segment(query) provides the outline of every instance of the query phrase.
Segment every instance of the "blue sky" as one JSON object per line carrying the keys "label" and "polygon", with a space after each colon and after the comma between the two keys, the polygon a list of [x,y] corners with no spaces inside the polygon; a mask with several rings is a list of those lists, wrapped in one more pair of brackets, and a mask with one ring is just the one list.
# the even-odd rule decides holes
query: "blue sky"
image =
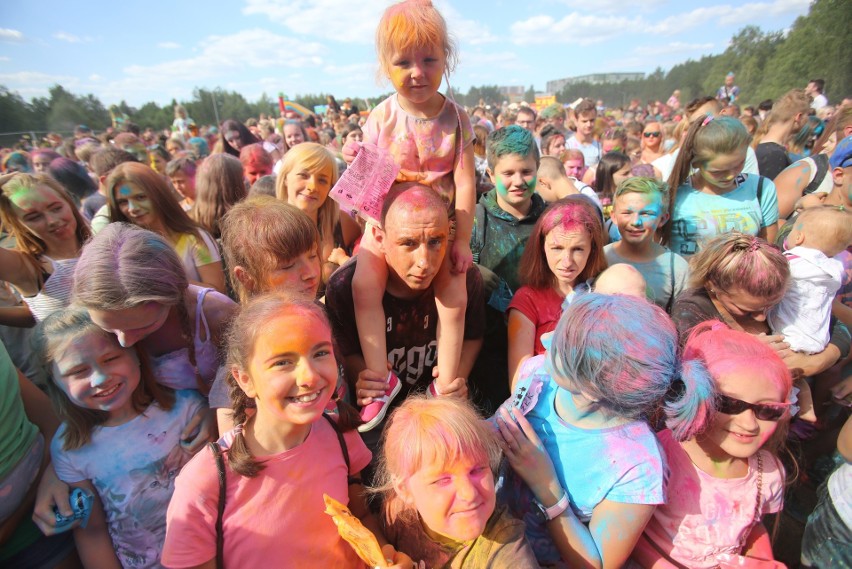
{"label": "blue sky", "polygon": [[[379,82],[373,40],[376,23],[389,0],[148,0],[144,3],[111,1],[3,0],[0,10],[0,83],[28,99],[44,95],[55,82],[76,94],[94,93],[106,106],[124,99],[135,107],[152,100],[160,104],[190,98],[194,86],[235,90],[253,102],[264,92],[274,99],[278,93],[331,93],[339,98],[373,96],[389,91],[388,83]],[[548,80],[606,71],[652,71],[659,66],[666,70],[683,60],[723,52],[733,33],[751,23],[767,31],[786,30],[797,17],[807,13],[809,0],[699,1],[649,0],[629,3],[623,0],[433,0],[445,17],[460,46],[460,63],[451,80],[454,87],[465,92],[471,85],[533,85],[542,92]]]}

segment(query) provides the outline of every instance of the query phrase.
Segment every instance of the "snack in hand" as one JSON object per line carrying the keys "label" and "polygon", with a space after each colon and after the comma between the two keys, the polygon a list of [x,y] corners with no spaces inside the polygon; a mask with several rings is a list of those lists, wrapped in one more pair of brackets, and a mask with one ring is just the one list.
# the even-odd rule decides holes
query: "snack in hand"
{"label": "snack in hand", "polygon": [[341,537],[352,546],[358,556],[371,567],[377,567],[384,568],[389,566],[374,534],[362,524],[360,520],[355,516],[351,512],[346,506],[327,495],[323,494],[326,507],[325,513],[331,515]]}

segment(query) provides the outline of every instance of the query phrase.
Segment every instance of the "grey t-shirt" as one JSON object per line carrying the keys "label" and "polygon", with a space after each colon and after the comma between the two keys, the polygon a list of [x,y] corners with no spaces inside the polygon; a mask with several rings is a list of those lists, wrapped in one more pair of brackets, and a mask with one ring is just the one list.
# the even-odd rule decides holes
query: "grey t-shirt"
{"label": "grey t-shirt", "polygon": [[609,265],[620,263],[630,264],[642,274],[646,281],[648,298],[662,308],[666,308],[670,300],[676,298],[686,287],[689,271],[688,262],[681,256],[669,251],[665,252],[649,262],[639,263],[626,260],[615,252],[613,243],[604,247],[604,252]]}

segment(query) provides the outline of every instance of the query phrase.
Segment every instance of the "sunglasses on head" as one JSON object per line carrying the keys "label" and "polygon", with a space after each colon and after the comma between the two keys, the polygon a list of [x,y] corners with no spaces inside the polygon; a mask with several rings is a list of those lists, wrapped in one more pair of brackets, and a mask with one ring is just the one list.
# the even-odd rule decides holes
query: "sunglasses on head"
{"label": "sunglasses on head", "polygon": [[643,136],[647,138],[652,137],[658,137],[662,134],[661,133],[660,131],[655,131],[651,132],[643,132]]}
{"label": "sunglasses on head", "polygon": [[778,421],[783,417],[790,405],[789,403],[766,404],[759,404],[749,403],[721,394],[716,394],[716,410],[721,413],[731,415],[737,415],[749,409],[753,411],[757,419],[767,421]]}

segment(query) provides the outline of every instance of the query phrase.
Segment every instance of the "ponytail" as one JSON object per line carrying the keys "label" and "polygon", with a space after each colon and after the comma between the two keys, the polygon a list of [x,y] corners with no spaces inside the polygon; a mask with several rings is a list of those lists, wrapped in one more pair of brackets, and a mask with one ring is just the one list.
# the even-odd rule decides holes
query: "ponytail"
{"label": "ponytail", "polygon": [[671,387],[663,402],[666,426],[672,431],[675,440],[684,441],[692,438],[703,431],[708,427],[714,410],[715,384],[703,362],[697,359],[683,361],[680,377],[673,382]]}

